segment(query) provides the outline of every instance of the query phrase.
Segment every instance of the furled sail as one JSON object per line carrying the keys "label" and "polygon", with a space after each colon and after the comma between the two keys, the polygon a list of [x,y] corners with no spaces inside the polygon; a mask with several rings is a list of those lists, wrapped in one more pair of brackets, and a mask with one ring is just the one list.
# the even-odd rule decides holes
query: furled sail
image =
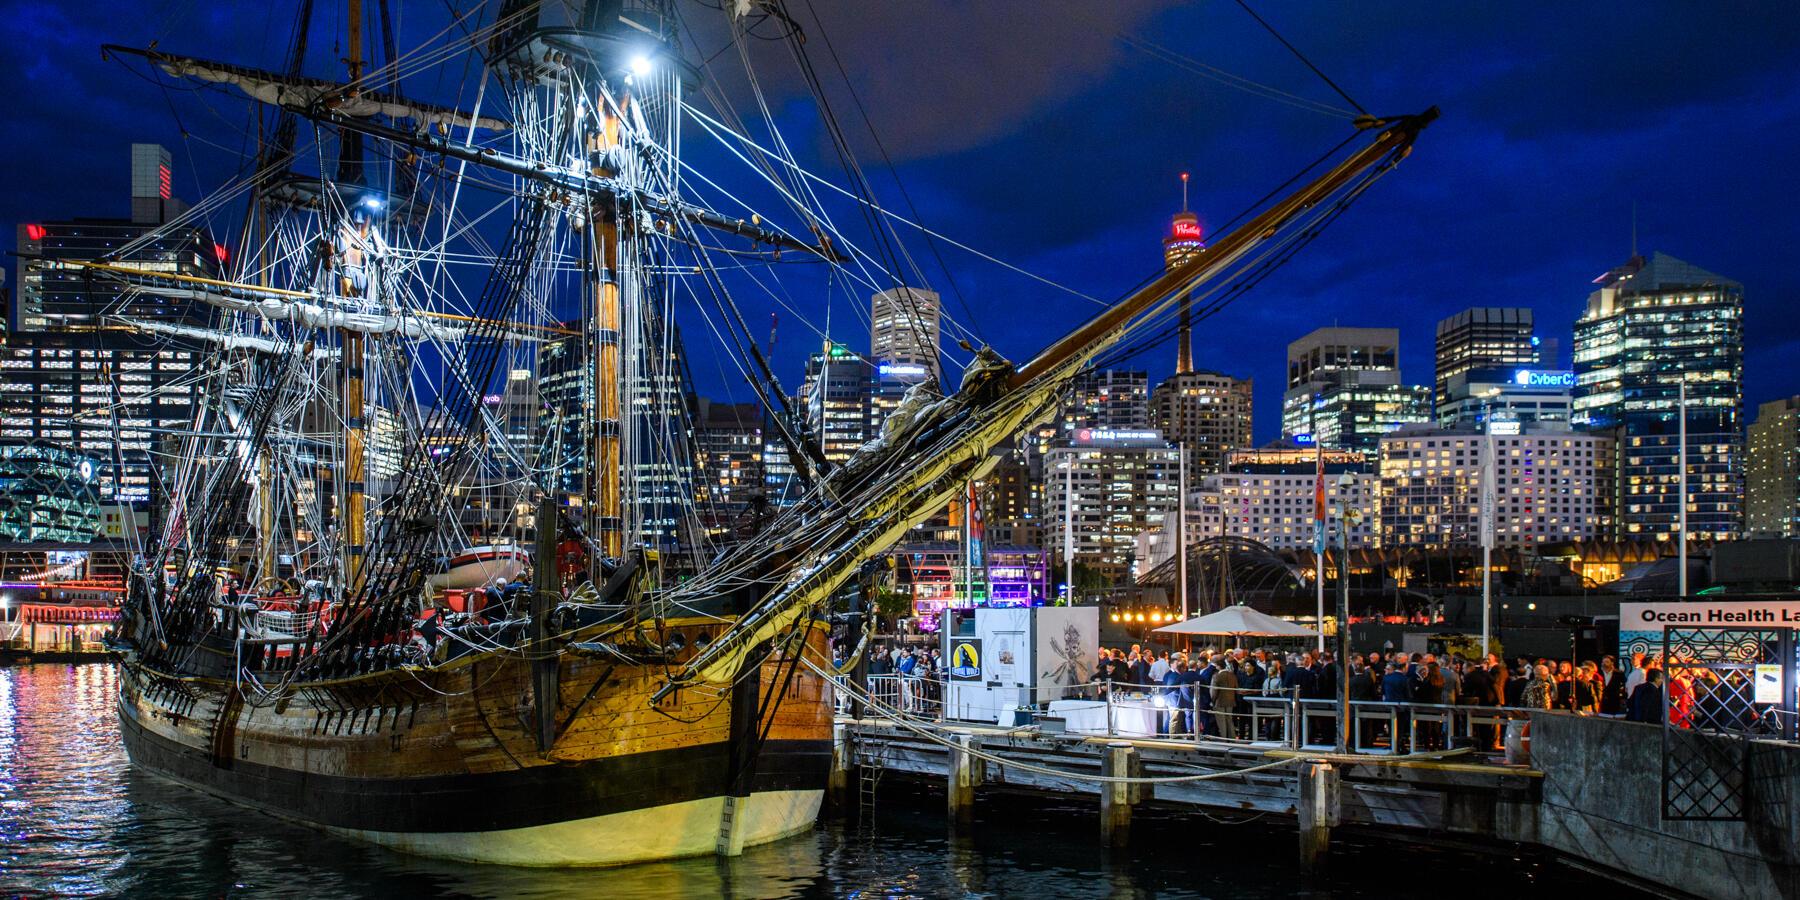
{"label": "furled sail", "polygon": [[389,93],[367,90],[359,85],[276,73],[254,68],[159,52],[119,46],[107,46],[105,51],[128,53],[146,57],[172,76],[235,87],[256,100],[299,112],[325,107],[346,116],[368,118],[380,115],[395,119],[405,119],[445,128],[475,128],[488,131],[506,131],[512,127],[507,121],[489,116],[479,116],[455,109],[423,103]]}

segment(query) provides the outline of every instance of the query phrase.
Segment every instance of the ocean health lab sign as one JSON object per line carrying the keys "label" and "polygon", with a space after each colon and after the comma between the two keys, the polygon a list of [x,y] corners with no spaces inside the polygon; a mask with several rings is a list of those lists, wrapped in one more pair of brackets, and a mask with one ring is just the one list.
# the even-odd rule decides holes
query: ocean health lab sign
{"label": "ocean health lab sign", "polygon": [[1800,628],[1800,601],[1723,601],[1702,600],[1652,603],[1620,603],[1620,655],[1627,658],[1634,652],[1660,654],[1665,630],[1672,626],[1679,628],[1746,628],[1765,627]]}

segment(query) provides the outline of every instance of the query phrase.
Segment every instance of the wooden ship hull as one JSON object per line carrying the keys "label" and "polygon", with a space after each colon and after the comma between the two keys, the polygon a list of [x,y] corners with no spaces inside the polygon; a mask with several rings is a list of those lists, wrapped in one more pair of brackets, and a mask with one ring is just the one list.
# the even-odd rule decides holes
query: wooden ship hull
{"label": "wooden ship hull", "polygon": [[[170,677],[130,659],[123,661],[118,704],[125,746],[133,765],[233,802],[342,836],[431,857],[520,866],[605,866],[737,850],[806,831],[816,822],[830,763],[832,716],[830,685],[787,653],[772,652],[733,686],[692,688],[652,708],[650,698],[673,659],[640,666],[566,649],[556,655],[555,739],[539,750],[531,663],[515,653],[487,653],[428,669],[391,670],[357,678],[299,686],[282,700],[252,706],[230,682]],[[689,642],[722,626],[671,623]],[[812,631],[806,655],[826,659],[822,628]]]}

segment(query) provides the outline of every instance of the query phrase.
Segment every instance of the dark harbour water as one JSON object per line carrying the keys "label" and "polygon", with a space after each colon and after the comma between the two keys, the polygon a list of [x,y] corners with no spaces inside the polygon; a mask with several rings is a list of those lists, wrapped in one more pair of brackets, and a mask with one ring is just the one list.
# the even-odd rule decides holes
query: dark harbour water
{"label": "dark harbour water", "polygon": [[1624,895],[1622,887],[1530,856],[1397,847],[1372,834],[1340,842],[1331,876],[1314,880],[1297,870],[1292,822],[1220,824],[1199,817],[1149,813],[1138,816],[1131,850],[1109,854],[1097,847],[1097,803],[1048,804],[1003,797],[981,797],[972,838],[952,840],[944,826],[942,793],[897,781],[885,784],[872,825],[822,824],[814,832],[726,860],[704,858],[605,870],[531,870],[433,862],[337,839],[231,806],[128,768],[111,709],[116,680],[110,665],[0,668],[0,896],[233,897],[585,897],[630,898],[918,897],[1147,898],[1208,897],[1519,897]]}

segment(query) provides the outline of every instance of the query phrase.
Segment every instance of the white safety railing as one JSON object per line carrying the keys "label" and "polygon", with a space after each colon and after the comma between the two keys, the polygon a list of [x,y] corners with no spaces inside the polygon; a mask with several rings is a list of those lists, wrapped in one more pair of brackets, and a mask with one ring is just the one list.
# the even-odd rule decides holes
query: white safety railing
{"label": "white safety railing", "polygon": [[[1042,703],[1033,688],[1018,688],[1017,724],[1081,734],[1219,741],[1262,747],[1330,751],[1337,745],[1338,705],[1334,698],[1299,698],[1295,689],[1271,694],[1255,688],[1211,688],[1201,685],[1161,686],[1093,683],[1079,686],[1046,688]],[[1350,702],[1352,721],[1349,749],[1362,754],[1397,754],[1448,749],[1460,742],[1478,751],[1498,750],[1508,721],[1527,718],[1527,710],[1501,707],[1359,700]],[[868,676],[869,697],[882,716],[890,710],[908,718],[942,721],[966,683],[934,677],[888,674]],[[852,686],[839,676],[838,709],[847,713]]]}

